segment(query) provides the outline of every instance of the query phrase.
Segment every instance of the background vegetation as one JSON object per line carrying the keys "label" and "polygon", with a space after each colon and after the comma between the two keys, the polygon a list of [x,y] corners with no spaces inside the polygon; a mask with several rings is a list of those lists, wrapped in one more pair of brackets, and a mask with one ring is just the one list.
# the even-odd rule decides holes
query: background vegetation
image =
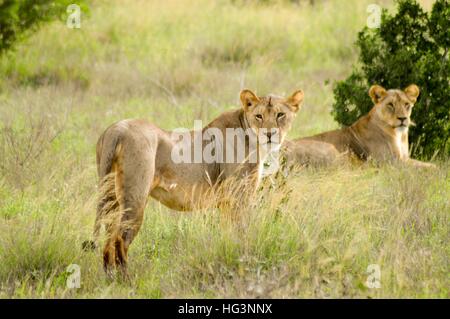
{"label": "background vegetation", "polygon": [[[322,170],[304,169],[296,171],[274,190],[268,180],[260,192],[261,199],[252,211],[243,213],[243,224],[231,226],[221,222],[217,210],[186,213],[173,212],[151,199],[146,211],[145,223],[130,251],[130,282],[109,282],[103,274],[100,254],[81,252],[81,241],[90,238],[94,219],[96,194],[95,144],[102,131],[113,122],[125,118],[146,118],[164,128],[192,127],[194,118],[208,121],[225,110],[238,106],[238,92],[244,86],[262,93],[286,94],[299,87],[306,92],[305,104],[296,120],[291,137],[303,136],[339,127],[330,114],[333,97],[332,86],[323,84],[325,80],[339,80],[347,77],[357,60],[357,48],[353,45],[368,16],[365,8],[373,1],[347,0],[299,1],[183,1],[106,0],[90,2],[90,17],[81,20],[81,29],[69,29],[61,20],[46,25],[0,60],[0,297],[74,298],[83,297],[291,297],[448,297],[450,162],[441,160],[437,170],[423,171],[402,167],[334,167]],[[365,286],[367,266],[378,263],[381,269],[381,289],[369,289]],[[70,289],[66,287],[67,267],[73,263],[81,266],[81,289]],[[381,1],[388,9],[394,7],[390,1]],[[421,1],[428,10],[432,1]]]}

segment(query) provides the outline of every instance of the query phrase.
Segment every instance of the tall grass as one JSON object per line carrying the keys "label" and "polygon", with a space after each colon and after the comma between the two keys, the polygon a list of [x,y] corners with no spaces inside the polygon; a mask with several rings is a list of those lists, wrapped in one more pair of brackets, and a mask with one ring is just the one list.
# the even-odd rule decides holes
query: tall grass
{"label": "tall grass", "polygon": [[[18,47],[16,51],[0,58],[0,151],[0,297],[76,298],[93,297],[289,297],[448,297],[450,163],[442,162],[437,171],[418,171],[403,167],[338,167],[296,170],[273,184],[266,180],[251,211],[242,211],[242,220],[236,224],[224,222],[218,210],[211,209],[188,213],[173,212],[151,199],[146,211],[145,222],[130,251],[130,282],[108,281],[102,270],[100,253],[82,253],[81,242],[91,236],[96,203],[95,143],[101,132],[114,121],[128,117],[144,117],[164,128],[191,127],[194,119],[210,120],[223,111],[238,106],[238,90],[247,86],[262,94],[273,93],[284,94],[301,87],[306,93],[306,101],[296,120],[291,137],[305,135],[337,127],[329,114],[332,98],[331,86],[323,81],[344,78],[355,62],[357,53],[352,45],[367,18],[366,8],[369,1],[316,0],[313,7],[307,1],[213,1],[93,1],[90,17],[83,17],[81,30],[69,30],[60,21],[49,25]],[[381,270],[381,289],[370,289],[365,286],[369,264],[378,264]],[[67,289],[66,281],[70,275],[66,270],[71,263],[81,267],[81,288]]]}

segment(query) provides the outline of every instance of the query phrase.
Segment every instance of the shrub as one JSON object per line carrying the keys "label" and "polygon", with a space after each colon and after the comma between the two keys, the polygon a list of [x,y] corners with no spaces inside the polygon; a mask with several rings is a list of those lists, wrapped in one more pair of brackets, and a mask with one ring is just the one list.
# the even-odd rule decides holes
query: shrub
{"label": "shrub", "polygon": [[412,83],[418,84],[421,89],[421,94],[412,114],[412,119],[417,124],[410,129],[410,141],[413,145],[413,154],[420,157],[431,158],[437,151],[441,155],[450,156],[450,68],[449,57],[450,35],[450,0],[437,0],[430,13],[425,12],[415,0],[397,0],[398,9],[396,15],[391,15],[383,8],[380,28],[374,29],[364,28],[358,35],[357,45],[360,51],[359,60],[360,64],[347,79],[337,82],[334,88],[335,100],[332,113],[335,119],[342,125],[350,125],[358,118],[368,112],[373,105],[367,93],[370,85],[377,84],[387,88],[403,88]]}
{"label": "shrub", "polygon": [[[66,13],[66,7],[74,1],[71,0],[4,0],[0,2],[0,54],[9,49],[19,40],[32,31],[37,29],[43,22],[47,22],[58,17],[62,18]],[[87,8],[83,5],[85,1],[77,1],[78,4],[82,5],[83,11]]]}

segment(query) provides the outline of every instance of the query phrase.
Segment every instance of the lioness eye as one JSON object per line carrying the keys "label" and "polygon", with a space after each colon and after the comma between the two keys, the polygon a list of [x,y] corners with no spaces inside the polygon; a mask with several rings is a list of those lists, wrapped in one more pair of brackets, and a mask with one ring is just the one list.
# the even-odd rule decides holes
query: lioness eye
{"label": "lioness eye", "polygon": [[258,114],[255,116],[257,120],[262,120],[263,118],[264,117],[260,114]]}
{"label": "lioness eye", "polygon": [[281,112],[277,114],[277,119],[280,119],[284,117],[285,115],[286,114]]}
{"label": "lioness eye", "polygon": [[387,104],[388,108],[392,111],[394,111],[394,107],[392,103],[388,103],[390,104]]}

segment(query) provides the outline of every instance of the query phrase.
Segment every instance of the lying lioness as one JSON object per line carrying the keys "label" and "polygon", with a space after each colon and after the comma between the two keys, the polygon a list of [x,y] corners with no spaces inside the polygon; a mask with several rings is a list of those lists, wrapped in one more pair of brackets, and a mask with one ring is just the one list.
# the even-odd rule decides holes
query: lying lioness
{"label": "lying lioness", "polygon": [[343,156],[332,144],[324,142],[312,140],[308,140],[297,140],[296,141],[286,140],[284,141],[281,154],[286,168],[292,168],[296,166],[314,166],[312,167],[328,166],[338,162]]}
{"label": "lying lioness", "polygon": [[[370,88],[369,94],[375,105],[368,114],[362,117],[349,127],[323,133],[309,137],[301,138],[297,139],[292,142],[297,148],[313,141],[326,142],[335,147],[335,151],[327,146],[327,154],[332,157],[336,156],[336,151],[343,152],[356,155],[358,159],[365,160],[371,158],[377,161],[400,161],[423,167],[435,167],[432,164],[414,160],[409,157],[408,130],[411,123],[410,116],[414,105],[420,93],[418,86],[413,84],[409,86],[403,91],[395,89],[387,90],[380,86],[375,85]],[[314,157],[319,151],[324,148],[323,144],[318,144],[309,150],[309,154]]]}
{"label": "lying lioness", "polygon": [[[107,272],[114,266],[119,266],[122,271],[126,270],[128,248],[140,229],[147,200],[150,196],[172,209],[183,211],[195,209],[204,203],[205,194],[211,189],[219,186],[225,181],[233,177],[240,182],[247,181],[245,192],[251,192],[255,190],[261,177],[265,158],[270,151],[275,151],[280,147],[303,100],[303,93],[300,89],[288,98],[269,97],[258,97],[248,89],[239,93],[243,108],[222,114],[199,132],[190,131],[182,135],[163,130],[144,120],[123,120],[112,125],[101,135],[97,144],[97,168],[103,195],[99,202],[93,236],[97,239],[102,223],[106,224],[107,237],[103,252],[104,267]],[[211,159],[205,161],[205,149],[209,147]],[[121,211],[117,218],[107,218],[115,211]],[[244,131],[249,134],[236,134],[236,130]],[[183,149],[189,153],[179,156]],[[203,149],[198,152],[198,142]],[[238,152],[245,155],[238,158]],[[188,161],[181,160],[187,155]],[[227,138],[231,135],[232,144]],[[255,142],[253,146],[251,140]]]}

